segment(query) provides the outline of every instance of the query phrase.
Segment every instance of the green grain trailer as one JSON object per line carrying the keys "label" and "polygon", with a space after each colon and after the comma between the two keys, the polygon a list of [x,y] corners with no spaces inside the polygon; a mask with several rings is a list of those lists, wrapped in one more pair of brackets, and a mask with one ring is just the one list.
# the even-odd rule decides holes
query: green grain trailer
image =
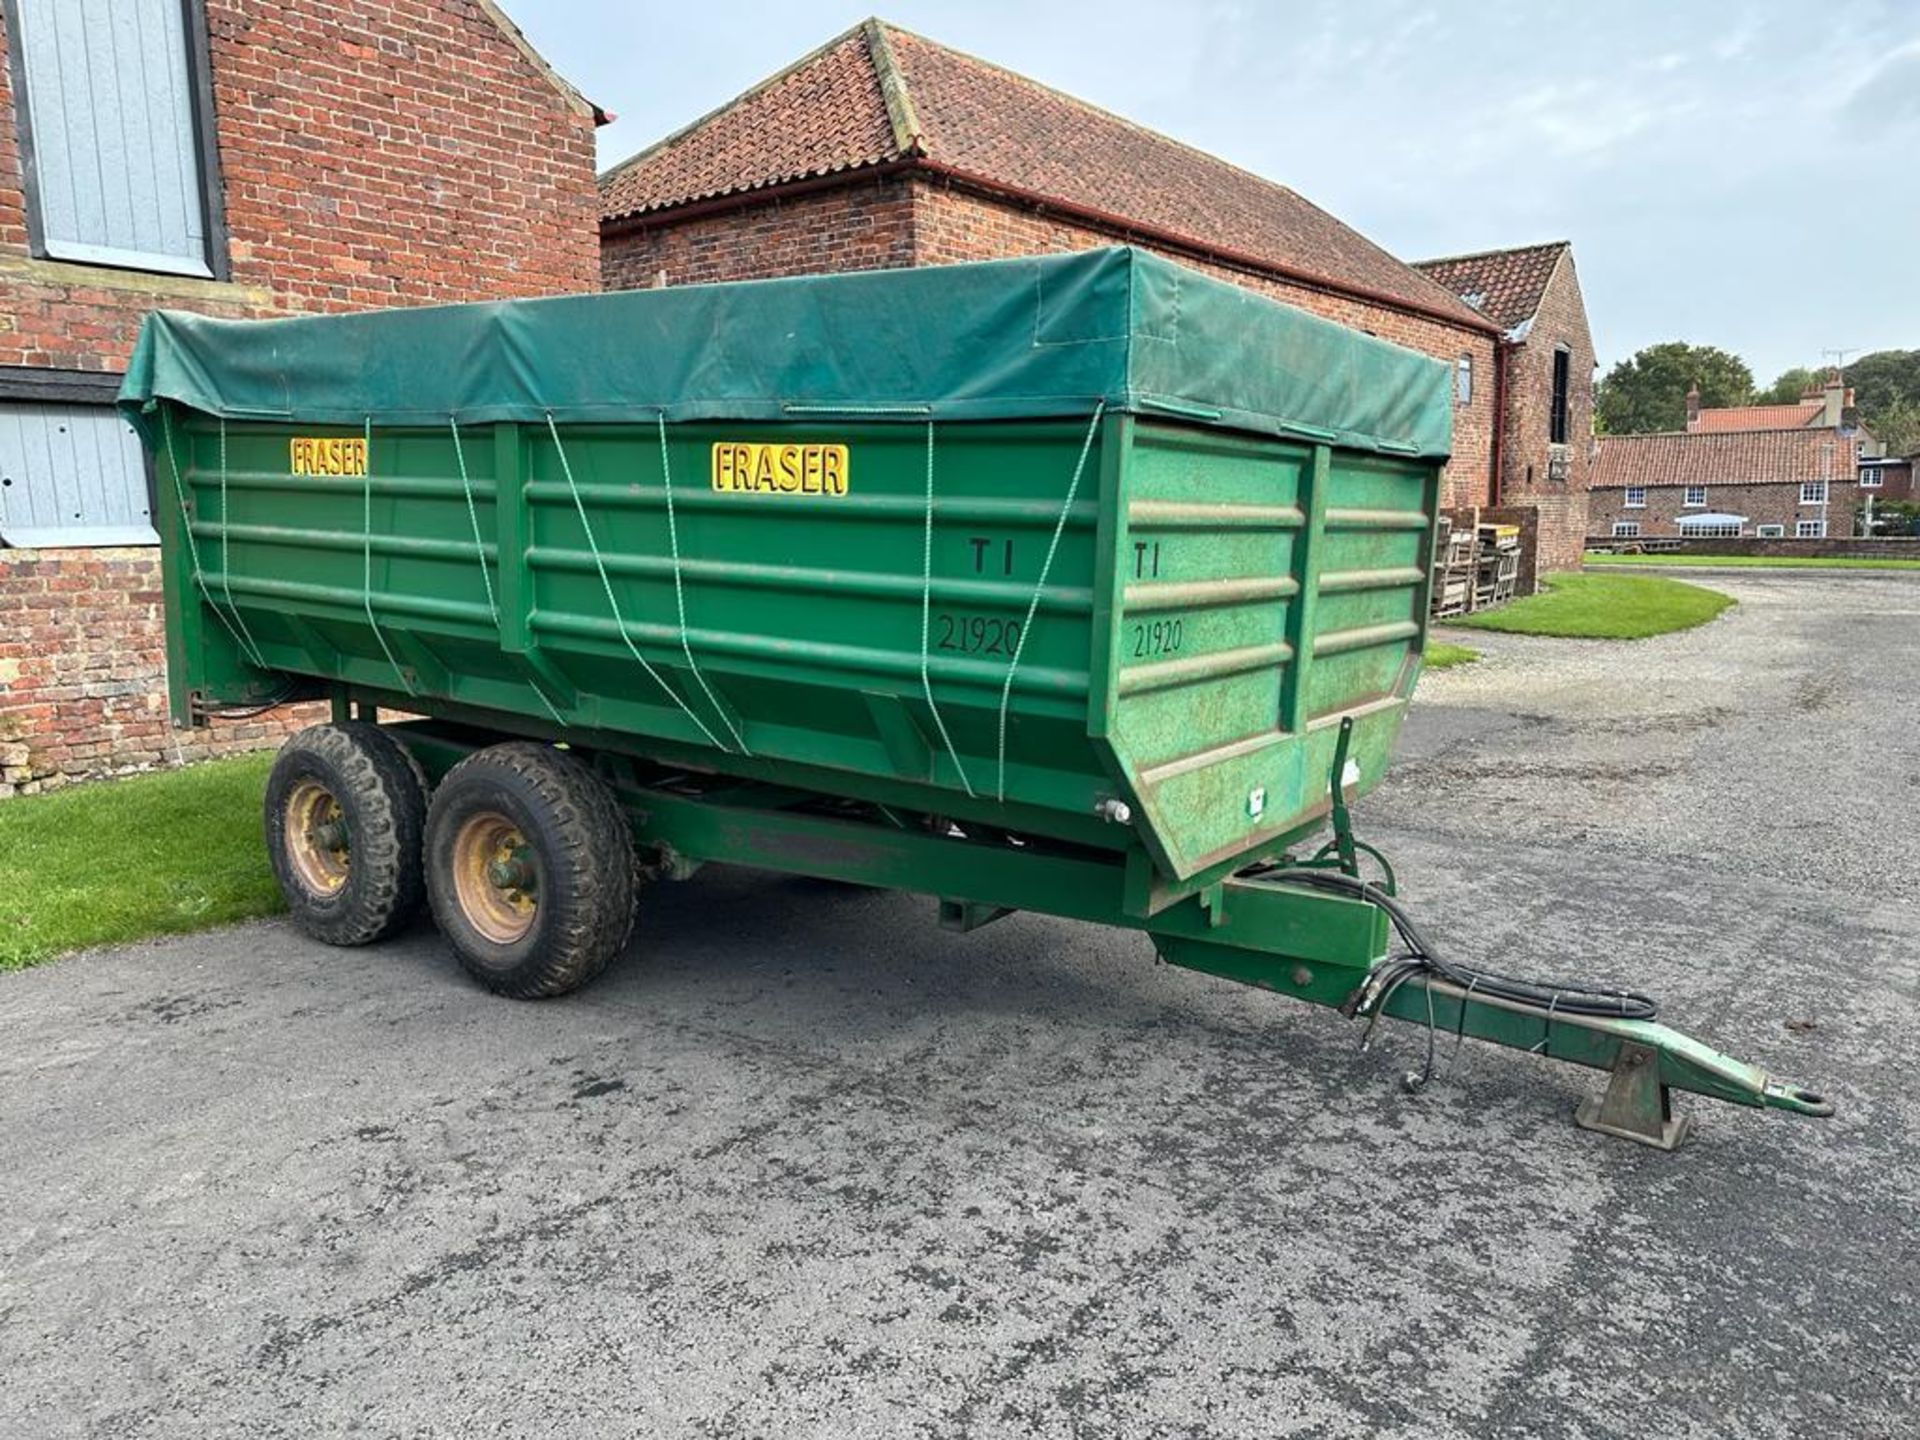
{"label": "green grain trailer", "polygon": [[[1383,1013],[1615,1071],[1593,1124],[1671,1144],[1667,1087],[1814,1114],[1825,1102],[1655,1024],[1642,997],[1511,981],[1441,959],[1393,901],[1390,870],[1364,881],[1344,802],[1380,782],[1420,667],[1440,474],[1451,441],[1448,367],[1134,250],[987,264],[260,323],[158,314],[145,327],[120,400],[151,447],[165,568],[171,706],[178,724],[294,700],[331,699],[334,719],[289,741],[268,784],[266,839],[295,920],[324,941],[359,944],[387,934],[424,900],[473,976],[511,996],[559,995],[590,979],[628,939],[636,884],[726,861],[931,894],[956,931],[1024,908],[1147,931],[1165,960],[1374,1017]],[[1332,822],[1335,839],[1317,855],[1291,855]]]}

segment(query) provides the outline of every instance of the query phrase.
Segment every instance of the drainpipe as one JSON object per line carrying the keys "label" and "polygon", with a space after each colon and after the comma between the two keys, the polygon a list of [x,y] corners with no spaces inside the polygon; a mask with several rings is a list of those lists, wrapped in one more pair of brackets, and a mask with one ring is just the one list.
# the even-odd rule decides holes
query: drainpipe
{"label": "drainpipe", "polygon": [[1499,507],[1502,502],[1502,466],[1504,447],[1505,411],[1507,380],[1507,367],[1512,348],[1502,337],[1494,340],[1494,362],[1493,425],[1490,449],[1489,508]]}

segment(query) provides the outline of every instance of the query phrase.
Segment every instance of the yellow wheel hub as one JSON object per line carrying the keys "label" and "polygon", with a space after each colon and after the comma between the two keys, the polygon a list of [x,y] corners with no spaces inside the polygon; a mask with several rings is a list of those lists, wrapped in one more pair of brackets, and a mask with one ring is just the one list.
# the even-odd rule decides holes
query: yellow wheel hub
{"label": "yellow wheel hub", "polygon": [[283,813],[285,849],[296,878],[310,892],[321,897],[336,894],[347,882],[350,866],[350,848],[346,821],[338,799],[319,782],[307,778],[295,784]]}
{"label": "yellow wheel hub", "polygon": [[463,820],[454,840],[452,863],[455,895],[464,916],[484,938],[495,944],[510,945],[524,937],[532,926],[538,907],[538,873],[524,836],[512,821],[496,813],[486,811]]}

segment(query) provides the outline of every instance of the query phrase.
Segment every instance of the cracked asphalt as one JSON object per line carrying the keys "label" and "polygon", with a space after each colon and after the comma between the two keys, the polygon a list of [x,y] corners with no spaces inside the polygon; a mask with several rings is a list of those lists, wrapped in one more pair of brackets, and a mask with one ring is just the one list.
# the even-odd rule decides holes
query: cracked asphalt
{"label": "cracked asphalt", "polygon": [[1832,1095],[1840,1113],[1824,1123],[1691,1101],[1697,1135],[1673,1156],[1580,1132],[1568,1117],[1590,1074],[1472,1044],[1417,1098],[1397,1087],[1426,1037],[1399,1027],[1366,1052],[1338,1015],[1156,965],[1143,938],[1027,915],[960,937],[936,929],[931,901],[720,869],[646,894],[635,951],[580,997],[528,1006],[476,993],[425,929],[376,950],[328,951],[277,922],[71,959],[0,979],[0,1436],[888,1436],[1896,1437],[1920,1434],[1920,1170],[1916,843],[1920,841],[1920,575],[1740,574],[1709,577],[1741,604],[1701,631],[1627,646],[1472,635],[1486,660],[1424,681],[1396,775],[1358,808],[1363,833],[1396,857],[1410,902],[1454,948],[1499,965],[1626,982],[1659,994],[1671,1024]]}

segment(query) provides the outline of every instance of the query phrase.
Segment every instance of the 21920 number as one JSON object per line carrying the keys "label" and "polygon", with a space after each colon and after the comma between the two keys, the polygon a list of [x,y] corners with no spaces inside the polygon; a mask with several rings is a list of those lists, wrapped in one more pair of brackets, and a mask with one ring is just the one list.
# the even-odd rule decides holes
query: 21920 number
{"label": "21920 number", "polygon": [[1142,658],[1174,654],[1179,650],[1183,639],[1184,623],[1182,617],[1150,622],[1136,623],[1133,627],[1133,657]]}
{"label": "21920 number", "polygon": [[979,616],[960,616],[948,613],[934,615],[937,648],[943,651],[996,656],[1012,656],[1020,644],[1021,625],[1017,621]]}

